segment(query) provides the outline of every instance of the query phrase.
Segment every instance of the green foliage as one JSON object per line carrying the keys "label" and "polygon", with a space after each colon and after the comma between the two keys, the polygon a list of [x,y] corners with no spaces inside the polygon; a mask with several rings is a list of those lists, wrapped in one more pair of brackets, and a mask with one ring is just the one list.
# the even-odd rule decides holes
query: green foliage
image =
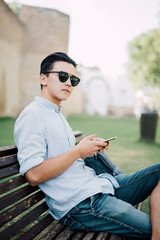
{"label": "green foliage", "polygon": [[18,16],[19,16],[21,8],[21,4],[19,4],[16,0],[14,1],[13,1],[9,3],[8,4],[8,5],[13,12]]}
{"label": "green foliage", "polygon": [[130,76],[134,83],[135,83],[136,87],[148,86],[148,85],[156,87],[159,86],[160,82],[160,29],[155,29],[146,34],[142,34],[131,42],[130,42],[128,47],[129,53],[129,64],[128,68]]}

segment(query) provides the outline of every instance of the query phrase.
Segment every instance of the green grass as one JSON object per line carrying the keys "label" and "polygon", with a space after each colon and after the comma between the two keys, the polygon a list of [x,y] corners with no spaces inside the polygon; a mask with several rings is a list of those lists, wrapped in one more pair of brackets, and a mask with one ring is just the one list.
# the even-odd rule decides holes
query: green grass
{"label": "green grass", "polygon": [[107,152],[113,162],[121,167],[125,173],[129,173],[131,171],[135,171],[141,168],[157,162],[159,162],[160,148],[160,122],[157,129],[156,139],[155,143],[148,143],[140,141],[140,128],[139,121],[135,118],[121,118],[105,117],[101,118],[97,116],[74,115],[69,117],[68,120],[73,130],[79,129],[87,135],[94,134],[105,139],[114,136],[118,136],[118,139],[110,142],[110,146]]}
{"label": "green grass", "polygon": [[0,147],[3,146],[13,145],[15,144],[13,135],[13,131],[15,120],[14,118],[4,117],[5,118],[0,118]]}
{"label": "green grass", "polygon": [[[68,120],[73,130],[80,130],[87,135],[95,134],[99,137],[106,139],[106,138],[114,136],[118,136],[117,140],[111,142],[109,148],[106,152],[113,162],[115,164],[121,167],[124,173],[129,173],[150,165],[159,162],[160,150],[160,121],[159,121],[157,130],[156,139],[155,143],[148,143],[140,141],[140,125],[139,121],[135,118],[122,118],[104,117],[80,115],[73,115],[68,118]],[[13,130],[15,119],[9,118],[0,118],[0,146],[3,146],[15,144],[13,137]],[[149,212],[148,204],[148,200],[146,200],[143,206],[143,211]]]}

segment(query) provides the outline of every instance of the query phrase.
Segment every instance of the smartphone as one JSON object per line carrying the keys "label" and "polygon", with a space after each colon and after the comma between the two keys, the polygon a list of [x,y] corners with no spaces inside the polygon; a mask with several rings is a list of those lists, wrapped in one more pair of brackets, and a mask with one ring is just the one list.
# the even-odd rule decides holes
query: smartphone
{"label": "smartphone", "polygon": [[116,137],[107,138],[109,139],[104,140],[104,142],[108,142],[116,139],[119,137],[114,136]]}

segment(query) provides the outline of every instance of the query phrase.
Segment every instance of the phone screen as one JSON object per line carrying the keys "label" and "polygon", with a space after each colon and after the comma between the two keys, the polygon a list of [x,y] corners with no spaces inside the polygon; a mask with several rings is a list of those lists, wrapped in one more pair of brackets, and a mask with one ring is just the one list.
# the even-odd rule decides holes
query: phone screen
{"label": "phone screen", "polygon": [[113,137],[109,138],[103,141],[106,142],[107,142],[117,139],[117,137]]}

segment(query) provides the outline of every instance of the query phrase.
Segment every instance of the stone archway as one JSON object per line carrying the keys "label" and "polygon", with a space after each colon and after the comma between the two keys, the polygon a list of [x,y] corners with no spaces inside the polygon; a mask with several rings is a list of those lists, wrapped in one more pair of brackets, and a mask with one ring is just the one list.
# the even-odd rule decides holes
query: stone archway
{"label": "stone archway", "polygon": [[96,114],[101,115],[99,116],[104,116],[108,114],[109,93],[109,89],[108,84],[107,84],[105,79],[101,77],[97,76],[98,77],[90,78],[87,82],[87,88],[86,103],[86,112],[91,115]]}

